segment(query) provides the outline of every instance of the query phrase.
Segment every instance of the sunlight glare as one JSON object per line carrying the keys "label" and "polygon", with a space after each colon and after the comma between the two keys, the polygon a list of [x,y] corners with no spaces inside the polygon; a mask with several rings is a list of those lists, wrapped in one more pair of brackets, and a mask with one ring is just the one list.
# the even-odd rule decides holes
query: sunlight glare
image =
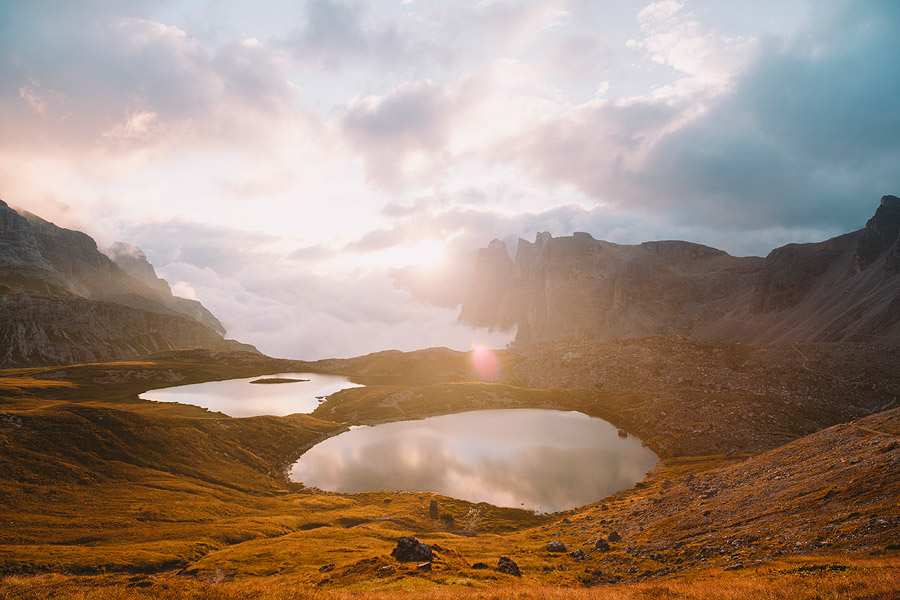
{"label": "sunlight glare", "polygon": [[486,347],[474,343],[472,346],[471,360],[473,369],[479,378],[486,380],[495,380],[499,374],[500,368],[499,359],[493,351]]}
{"label": "sunlight glare", "polygon": [[398,245],[378,253],[381,263],[392,267],[419,266],[433,267],[444,261],[444,245],[437,241],[426,241],[411,245]]}

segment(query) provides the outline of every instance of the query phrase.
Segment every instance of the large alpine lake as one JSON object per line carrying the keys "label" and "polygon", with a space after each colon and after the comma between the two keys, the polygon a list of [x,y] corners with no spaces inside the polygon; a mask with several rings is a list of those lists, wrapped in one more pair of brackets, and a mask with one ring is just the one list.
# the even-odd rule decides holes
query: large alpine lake
{"label": "large alpine lake", "polygon": [[[343,376],[312,373],[280,373],[249,378],[207,382],[147,391],[139,396],[141,399],[195,405],[233,417],[246,417],[264,415],[285,416],[291,414],[312,412],[319,404],[319,399],[343,389],[360,386]],[[274,378],[308,380],[288,383],[250,383],[257,380]]]}
{"label": "large alpine lake", "polygon": [[537,409],[502,409],[477,411],[363,427],[358,427],[322,442],[307,451],[291,468],[290,479],[325,490],[352,493],[370,491],[429,491],[469,501],[548,512],[570,509],[600,500],[641,480],[658,461],[658,457],[635,437],[620,438],[613,424],[580,413]]}

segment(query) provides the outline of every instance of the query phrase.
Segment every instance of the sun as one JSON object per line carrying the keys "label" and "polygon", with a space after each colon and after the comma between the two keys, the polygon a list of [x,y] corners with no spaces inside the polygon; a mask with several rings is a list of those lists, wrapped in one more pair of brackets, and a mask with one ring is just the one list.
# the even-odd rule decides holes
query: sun
{"label": "sun", "polygon": [[443,243],[435,240],[430,240],[411,244],[398,245],[387,249],[381,252],[381,258],[387,265],[400,268],[409,266],[434,267],[442,263],[445,257],[445,249]]}

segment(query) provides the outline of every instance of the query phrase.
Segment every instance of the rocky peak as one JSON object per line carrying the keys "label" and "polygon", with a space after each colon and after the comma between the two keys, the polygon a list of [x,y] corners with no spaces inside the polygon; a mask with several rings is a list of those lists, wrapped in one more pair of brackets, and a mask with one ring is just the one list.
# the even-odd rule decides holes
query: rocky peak
{"label": "rocky peak", "polygon": [[727,252],[699,244],[682,241],[664,240],[666,241],[658,241],[644,242],[640,244],[641,247],[665,258],[683,261],[696,261],[711,258],[728,256]]}
{"label": "rocky peak", "polygon": [[147,259],[146,255],[135,245],[116,241],[113,245],[103,251],[114,263],[130,275],[161,294],[170,295],[171,289],[168,283],[163,279],[159,278],[154,268]]}
{"label": "rocky peak", "polygon": [[514,264],[510,258],[506,244],[498,239],[493,239],[487,247],[480,249],[476,258],[471,289],[463,305],[459,320],[482,327],[495,327],[508,330],[512,325],[509,317],[502,314],[501,307],[503,297],[505,296],[512,281]]}
{"label": "rocky peak", "polygon": [[50,269],[50,265],[44,260],[39,250],[37,241],[26,219],[0,199],[0,267],[33,267],[41,269]]}
{"label": "rocky peak", "polygon": [[594,239],[588,232],[554,238],[547,232],[539,232],[532,242],[519,238],[512,274],[504,245],[493,243],[479,254],[473,288],[460,314],[460,321],[479,326],[517,328],[516,344],[579,338],[614,339],[672,334],[750,343],[791,342],[801,340],[872,340],[893,344],[900,339],[900,303],[894,302],[900,293],[900,277],[884,277],[900,273],[900,198],[886,195],[866,228],[818,243],[792,244],[773,250],[768,257],[733,257],[715,248],[683,241],[654,241],[636,245],[622,245]]}
{"label": "rocky peak", "polygon": [[140,250],[127,244],[117,244],[106,254],[100,252],[95,241],[85,233],[60,227],[25,211],[14,210],[0,200],[0,365],[19,365],[75,362],[140,356],[165,349],[201,347],[206,348],[229,348],[235,344],[222,338],[225,332],[220,322],[197,301],[172,296],[168,283],[156,276],[155,270]]}
{"label": "rocky peak", "polygon": [[882,236],[892,240],[896,239],[900,230],[900,198],[892,195],[885,195],[882,198],[879,206],[874,215],[866,224],[866,229],[871,230]]}
{"label": "rocky peak", "polygon": [[883,254],[887,252],[884,268],[888,274],[893,275],[900,273],[900,217],[900,198],[890,195],[882,196],[880,205],[873,216],[867,223],[858,240],[855,261],[855,265],[857,272],[865,270],[871,265]]}

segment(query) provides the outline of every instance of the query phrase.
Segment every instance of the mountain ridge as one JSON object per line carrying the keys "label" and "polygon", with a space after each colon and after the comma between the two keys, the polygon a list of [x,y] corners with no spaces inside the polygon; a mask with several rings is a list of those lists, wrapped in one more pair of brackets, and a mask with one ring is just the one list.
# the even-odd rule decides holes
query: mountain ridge
{"label": "mountain ridge", "polygon": [[94,240],[83,232],[62,228],[26,211],[14,209],[0,199],[0,338],[3,342],[0,352],[0,366],[22,366],[72,363],[134,358],[166,350],[200,348],[215,350],[257,350],[251,346],[223,338],[226,329],[200,302],[174,296],[166,282],[156,276],[155,270],[136,247],[120,244],[111,251],[112,258],[101,252]]}
{"label": "mountain ridge", "polygon": [[900,340],[900,198],[886,195],[865,228],[820,242],[787,245],[773,250],[767,257],[734,257],[721,250],[685,241],[656,241],[626,246],[596,239],[584,232],[554,239],[547,231],[538,233],[533,243],[519,238],[515,259],[510,259],[505,243],[497,239],[477,254],[472,288],[460,311],[459,320],[470,325],[507,330],[517,327],[515,345],[572,338],[615,339],[675,334],[700,339],[762,344],[823,341],[870,341],[896,346]]}

